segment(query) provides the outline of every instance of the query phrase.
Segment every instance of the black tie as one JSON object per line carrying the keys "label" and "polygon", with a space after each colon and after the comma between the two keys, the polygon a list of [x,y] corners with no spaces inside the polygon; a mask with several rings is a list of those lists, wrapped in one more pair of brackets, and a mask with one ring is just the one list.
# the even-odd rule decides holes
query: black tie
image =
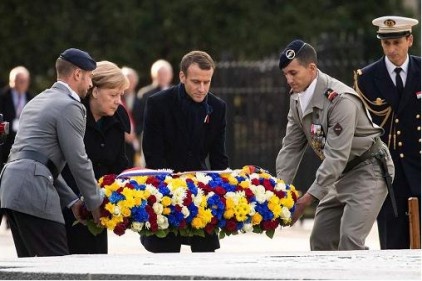
{"label": "black tie", "polygon": [[400,96],[402,94],[404,86],[403,87],[403,82],[401,78],[400,72],[402,71],[402,68],[398,67],[399,68],[395,68],[396,76],[396,88],[399,95]]}

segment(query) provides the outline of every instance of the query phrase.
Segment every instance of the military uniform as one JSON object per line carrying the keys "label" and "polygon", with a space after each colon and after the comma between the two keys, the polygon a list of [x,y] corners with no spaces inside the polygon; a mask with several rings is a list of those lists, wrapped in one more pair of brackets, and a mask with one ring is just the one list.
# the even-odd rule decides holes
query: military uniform
{"label": "military uniform", "polygon": [[[393,186],[398,213],[398,217],[394,216],[390,200],[386,200],[378,218],[378,226],[381,245],[381,249],[404,249],[409,248],[409,238],[408,197],[415,197],[419,198],[419,210],[420,208],[421,180],[421,95],[421,57],[408,56],[404,64],[408,66],[405,70],[406,77],[403,89],[400,94],[387,68],[388,58],[384,56],[379,60],[368,66],[355,72],[355,88],[362,97],[372,116],[375,123],[384,128],[385,133],[382,137],[383,141],[387,144],[395,164],[396,174]],[[373,21],[384,30],[379,31],[378,38],[383,39],[391,39],[410,35],[408,24],[413,24],[415,20],[398,17],[383,17]],[[391,21],[397,24],[395,26]],[[383,25],[391,25],[390,27]]]}
{"label": "military uniform", "polygon": [[[350,250],[365,249],[364,240],[369,233],[385,198],[387,194],[387,190],[380,166],[375,158],[370,158],[360,163],[344,174],[347,163],[366,152],[373,144],[376,138],[381,135],[382,129],[372,123],[359,97],[353,90],[342,83],[319,71],[315,91],[309,104],[302,114],[298,100],[298,94],[291,95],[287,129],[286,135],[283,140],[283,146],[277,157],[276,164],[277,176],[287,182],[292,182],[301,158],[308,142],[316,153],[323,161],[317,171],[315,180],[307,192],[320,200],[316,212],[314,226],[311,237],[311,250]],[[390,173],[394,170],[391,159],[387,154]]]}

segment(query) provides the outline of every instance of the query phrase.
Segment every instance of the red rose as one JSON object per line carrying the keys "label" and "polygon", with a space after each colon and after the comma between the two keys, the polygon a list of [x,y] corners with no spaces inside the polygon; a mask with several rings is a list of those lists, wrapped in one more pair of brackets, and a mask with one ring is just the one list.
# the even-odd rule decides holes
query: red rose
{"label": "red rose", "polygon": [[153,222],[155,223],[149,223],[151,224],[150,229],[152,232],[157,232],[158,230],[158,226],[157,222]]}
{"label": "red rose", "polygon": [[210,223],[208,223],[205,227],[205,231],[209,234],[211,234],[209,235],[213,234],[215,227],[215,225]]}
{"label": "red rose", "polygon": [[107,185],[111,185],[115,180],[116,176],[115,174],[111,174],[109,175],[105,175],[103,178],[102,186]]}
{"label": "red rose", "polygon": [[221,196],[222,195],[226,194],[226,190],[222,187],[221,186],[217,186],[214,191],[215,191],[215,193]]}
{"label": "red rose", "polygon": [[122,223],[117,224],[114,229],[113,232],[118,235],[120,236],[124,234],[126,229],[126,225],[122,222]]}
{"label": "red rose", "polygon": [[255,196],[251,189],[247,188],[243,189],[243,192],[244,190],[246,196],[248,200]]}
{"label": "red rose", "polygon": [[146,184],[150,184],[156,187],[158,187],[158,186],[160,182],[158,179],[153,176],[149,176],[146,181]]}
{"label": "red rose", "polygon": [[263,185],[267,191],[268,190],[273,191],[274,189],[274,187],[269,179],[264,179],[263,184]]}
{"label": "red rose", "polygon": [[134,186],[132,184],[128,183],[127,184],[126,182],[125,187],[130,189],[134,189]]}
{"label": "red rose", "polygon": [[251,182],[252,184],[257,186],[261,184],[260,183],[259,179],[254,178],[254,179],[251,180]]}
{"label": "red rose", "polygon": [[297,196],[295,192],[291,192],[292,198],[295,203],[297,200]]}
{"label": "red rose", "polygon": [[237,229],[237,223],[234,219],[230,219],[228,220],[227,220],[226,224],[225,229],[230,232],[235,232]]}
{"label": "red rose", "polygon": [[149,205],[154,205],[152,204],[156,203],[157,199],[154,195],[150,195],[147,200]]}
{"label": "red rose", "polygon": [[182,219],[184,220],[180,221],[179,225],[179,229],[183,229],[186,228],[186,224],[187,226],[186,221],[187,220]]}
{"label": "red rose", "polygon": [[279,199],[280,197],[280,199],[285,197],[286,193],[284,191],[280,190],[278,191],[274,191],[274,193]]}
{"label": "red rose", "polygon": [[186,192],[186,196],[183,201],[183,205],[185,206],[189,206],[192,202],[192,194],[189,190]]}

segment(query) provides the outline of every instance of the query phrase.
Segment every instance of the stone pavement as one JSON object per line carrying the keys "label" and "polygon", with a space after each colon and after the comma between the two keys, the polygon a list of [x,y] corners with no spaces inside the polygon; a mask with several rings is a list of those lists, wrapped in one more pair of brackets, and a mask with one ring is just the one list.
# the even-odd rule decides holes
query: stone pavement
{"label": "stone pavement", "polygon": [[421,280],[421,250],[379,251],[379,244],[375,225],[367,240],[370,251],[330,252],[310,252],[308,242],[313,220],[305,220],[302,225],[298,224],[292,227],[277,230],[273,239],[258,234],[244,234],[227,237],[221,240],[221,248],[215,253],[191,253],[187,246],[182,246],[182,254],[152,254],[145,251],[139,242],[139,236],[131,231],[120,237],[109,232],[109,255],[75,255],[63,257],[50,257],[17,259],[10,233],[1,226],[0,233],[0,279],[279,279],[305,279],[312,280],[319,279],[342,280],[351,279],[358,280],[379,279],[402,280]]}

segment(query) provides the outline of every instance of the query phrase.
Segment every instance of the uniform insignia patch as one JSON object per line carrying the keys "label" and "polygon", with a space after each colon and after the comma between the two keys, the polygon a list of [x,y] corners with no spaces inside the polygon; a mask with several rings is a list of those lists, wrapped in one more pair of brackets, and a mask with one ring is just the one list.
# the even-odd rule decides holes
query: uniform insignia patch
{"label": "uniform insignia patch", "polygon": [[333,127],[333,129],[337,136],[339,136],[341,133],[343,129],[341,125],[338,123]]}
{"label": "uniform insignia patch", "polygon": [[338,95],[338,93],[331,89],[327,89],[327,90],[324,94],[327,98],[329,101],[333,101],[335,97],[336,98]]}

